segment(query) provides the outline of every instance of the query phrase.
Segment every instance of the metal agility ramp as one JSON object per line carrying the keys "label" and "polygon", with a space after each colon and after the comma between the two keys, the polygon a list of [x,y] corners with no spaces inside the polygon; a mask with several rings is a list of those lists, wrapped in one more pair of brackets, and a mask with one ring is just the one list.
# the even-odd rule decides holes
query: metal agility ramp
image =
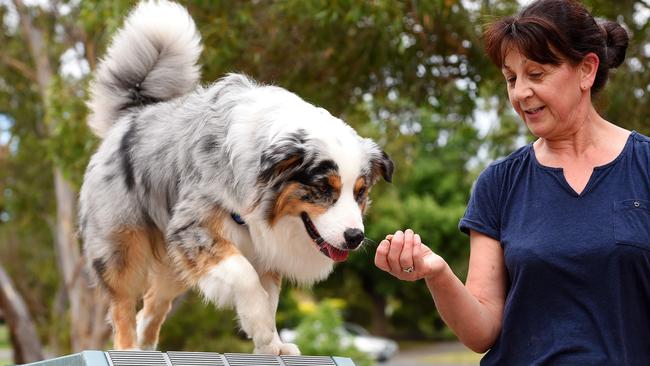
{"label": "metal agility ramp", "polygon": [[32,366],[355,366],[350,358],[322,356],[279,356],[255,354],[198,352],[178,352],[138,351],[84,351],[79,353],[52,359],[26,364]]}

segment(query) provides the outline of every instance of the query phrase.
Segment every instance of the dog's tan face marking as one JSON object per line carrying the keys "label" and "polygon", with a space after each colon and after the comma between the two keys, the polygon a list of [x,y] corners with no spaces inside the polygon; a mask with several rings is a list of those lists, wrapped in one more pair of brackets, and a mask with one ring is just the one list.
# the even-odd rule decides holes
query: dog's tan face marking
{"label": "dog's tan face marking", "polygon": [[367,208],[368,195],[370,188],[367,184],[366,178],[362,176],[357,179],[355,183],[354,190],[354,196],[362,212],[364,214]]}
{"label": "dog's tan face marking", "polygon": [[293,216],[298,216],[301,212],[306,211],[313,212],[319,214],[323,213],[326,209],[326,207],[309,203],[303,200],[304,197],[310,193],[299,183],[291,183],[282,190],[276,199],[271,216],[270,222],[272,226],[282,217],[290,215]]}
{"label": "dog's tan face marking", "polygon": [[286,216],[299,216],[301,212],[306,212],[312,217],[322,214],[339,198],[342,187],[341,177],[336,174],[329,174],[323,179],[311,185],[307,185],[295,182],[288,184],[279,194],[275,202],[271,216],[271,225],[275,224],[279,218]]}
{"label": "dog's tan face marking", "polygon": [[188,284],[193,285],[213,267],[225,259],[233,255],[242,255],[233,243],[225,239],[223,235],[223,221],[230,218],[222,209],[215,209],[212,215],[204,222],[201,225],[206,228],[213,239],[211,247],[194,247],[187,249],[177,247],[172,250],[171,254],[176,264],[181,268],[183,277]]}
{"label": "dog's tan face marking", "polygon": [[339,175],[335,174],[330,174],[327,179],[329,183],[329,184],[333,189],[335,193],[335,194],[337,198],[340,194],[342,187],[342,183],[341,178]]}

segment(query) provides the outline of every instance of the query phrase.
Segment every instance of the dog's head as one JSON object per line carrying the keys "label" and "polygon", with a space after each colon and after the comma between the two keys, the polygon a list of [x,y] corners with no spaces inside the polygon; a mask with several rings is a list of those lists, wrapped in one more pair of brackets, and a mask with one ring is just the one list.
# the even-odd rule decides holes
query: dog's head
{"label": "dog's head", "polygon": [[359,247],[365,238],[362,217],[370,203],[368,195],[373,185],[381,178],[391,182],[394,162],[372,140],[359,137],[352,128],[323,110],[318,109],[317,123],[307,123],[300,128],[284,133],[264,150],[261,155],[259,182],[272,195],[267,195],[267,221],[272,226],[279,222],[302,226],[298,231],[303,233],[307,245],[312,245],[324,255],[337,262],[346,260],[350,251]]}

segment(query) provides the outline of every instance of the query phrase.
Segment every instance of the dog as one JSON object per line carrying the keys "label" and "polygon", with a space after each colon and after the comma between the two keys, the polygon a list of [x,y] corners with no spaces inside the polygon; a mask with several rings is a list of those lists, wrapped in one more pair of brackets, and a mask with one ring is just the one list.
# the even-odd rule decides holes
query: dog
{"label": "dog", "polygon": [[79,199],[79,231],[84,244],[84,257],[96,281],[109,297],[114,349],[156,349],[161,326],[175,298],[192,287],[218,307],[234,307],[241,329],[253,340],[255,354],[301,354],[296,345],[280,341],[275,320],[282,277],[299,284],[310,285],[329,276],[335,262],[341,262],[365,240],[362,218],[369,204],[368,192],[379,179],[391,180],[394,164],[385,152],[372,140],[360,137],[348,124],[284,89],[258,83],[241,74],[229,74],[209,86],[199,86],[200,71],[197,61],[202,49],[200,34],[186,9],[172,1],[148,1],[137,4],[114,37],[90,84],[88,127],[103,140],[87,166]]}

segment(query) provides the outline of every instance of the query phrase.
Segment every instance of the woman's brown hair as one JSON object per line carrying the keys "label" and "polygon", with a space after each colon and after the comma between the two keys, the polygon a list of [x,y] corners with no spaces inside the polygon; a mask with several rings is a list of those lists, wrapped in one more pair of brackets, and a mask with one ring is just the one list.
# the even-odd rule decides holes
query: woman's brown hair
{"label": "woman's brown hair", "polygon": [[597,93],[605,86],[610,68],[616,68],[623,62],[628,44],[628,34],[619,23],[608,21],[597,22],[585,7],[576,0],[537,0],[527,6],[517,15],[503,18],[489,25],[484,34],[486,52],[495,64],[501,69],[508,49],[516,49],[529,59],[542,64],[558,65],[566,61],[575,66],[589,53],[597,54],[600,62],[592,89],[592,93]]}

